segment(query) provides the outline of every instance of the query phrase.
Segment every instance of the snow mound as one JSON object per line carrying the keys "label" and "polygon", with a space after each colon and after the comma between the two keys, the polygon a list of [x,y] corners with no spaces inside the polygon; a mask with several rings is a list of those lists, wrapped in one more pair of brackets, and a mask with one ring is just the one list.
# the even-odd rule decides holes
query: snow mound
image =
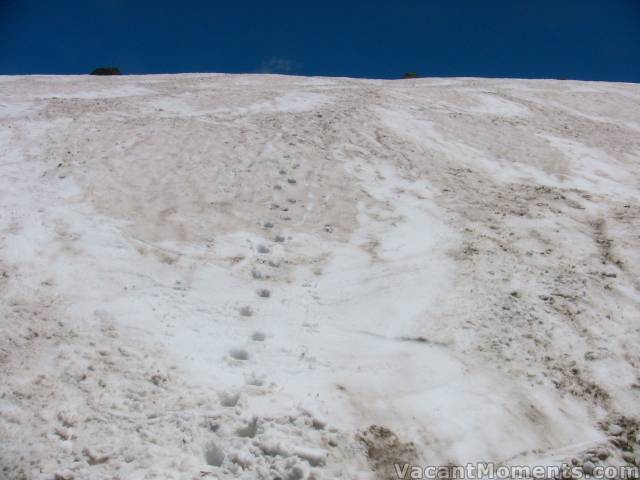
{"label": "snow mound", "polygon": [[245,478],[249,479],[394,478],[395,464],[452,466],[473,462],[550,465],[573,459],[580,465],[634,463],[639,457],[640,327],[640,89],[638,85],[556,81],[445,79],[383,81],[255,75],[164,75],[137,77],[7,77],[0,84],[0,462],[2,479],[124,478]]}

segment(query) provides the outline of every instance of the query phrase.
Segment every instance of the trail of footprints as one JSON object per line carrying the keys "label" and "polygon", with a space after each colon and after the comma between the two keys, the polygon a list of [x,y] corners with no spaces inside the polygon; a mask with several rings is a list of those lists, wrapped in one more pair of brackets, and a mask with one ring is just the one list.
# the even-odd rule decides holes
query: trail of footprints
{"label": "trail of footprints", "polygon": [[[260,244],[255,248],[258,255],[257,261],[258,265],[264,265],[265,263],[272,268],[278,268],[280,263],[268,258],[273,251],[268,245]],[[297,185],[297,179],[291,177],[287,175],[287,171],[283,168],[279,168],[278,173],[281,177],[286,177],[286,185],[284,186],[279,182],[274,185],[274,191],[283,191],[286,186],[290,186]],[[229,357],[235,360],[241,361],[248,360],[250,356],[246,349],[238,348],[233,348],[228,353]],[[252,278],[255,280],[264,280],[270,278],[270,276],[262,272],[259,267],[253,267],[251,271]],[[271,291],[267,288],[256,288],[257,296],[266,300],[271,297]],[[250,337],[253,342],[261,342],[266,340],[266,334],[260,331],[255,331]],[[249,305],[239,308],[239,314],[243,317],[251,317],[254,313],[253,309]],[[270,204],[270,210],[278,210],[282,212],[289,212],[289,207],[281,207],[274,196],[274,202]],[[272,230],[275,226],[274,222],[270,220],[263,220],[259,223],[264,230]],[[275,234],[273,237],[273,243],[284,243],[286,240],[285,236],[281,234]],[[293,198],[287,198],[286,202],[291,205],[297,204],[297,200]],[[285,221],[290,221],[292,217],[285,215],[280,218]],[[300,164],[295,164],[291,167],[295,170]]]}
{"label": "trail of footprints", "polygon": [[[268,244],[258,244],[255,248],[254,265],[251,271],[251,278],[258,284],[255,290],[257,297],[263,301],[268,301],[271,297],[271,290],[258,283],[273,278],[271,273],[279,268],[280,262],[272,257],[272,246]],[[278,199],[288,188],[295,187],[298,183],[297,179],[290,177],[285,169],[280,168],[278,174],[287,180],[279,182],[274,185],[274,194],[269,209],[281,212],[280,221],[290,221],[291,217],[289,211],[292,205],[300,205],[297,200],[286,195],[284,202]],[[225,451],[217,441],[208,443],[205,448],[205,460],[208,465],[215,467],[222,467],[228,455],[233,462],[234,454]],[[233,431],[234,441],[243,440],[252,440],[260,432],[261,422],[257,417],[243,420],[242,424]],[[229,349],[227,355],[230,363],[241,367],[246,366],[253,357],[250,347]],[[239,412],[242,407],[242,392],[234,391],[221,393],[219,399],[221,407],[232,408]],[[252,371],[244,373],[244,383],[249,388],[261,388],[268,384],[266,375]],[[267,333],[256,329],[250,334],[248,345],[266,341]],[[274,459],[279,456],[286,457],[290,456],[285,452],[266,451],[263,442],[258,442],[259,447],[268,458]],[[314,457],[310,460],[303,455],[295,453],[299,461],[307,462],[311,466],[318,466],[324,464],[323,457],[319,459]],[[255,316],[255,311],[251,306],[245,305],[238,309],[239,316],[247,318]],[[272,231],[276,226],[273,220],[260,220],[259,225],[266,231]],[[272,233],[272,240],[273,244],[283,244],[287,240],[284,235],[277,233]],[[294,462],[289,461],[285,470],[289,471],[290,478],[298,478],[293,470],[299,469]],[[270,469],[280,470],[280,466],[270,465]],[[294,164],[292,168],[297,169],[300,164]],[[323,429],[314,426],[315,431]],[[267,425],[262,421],[262,429]],[[289,206],[280,206],[281,202]]]}

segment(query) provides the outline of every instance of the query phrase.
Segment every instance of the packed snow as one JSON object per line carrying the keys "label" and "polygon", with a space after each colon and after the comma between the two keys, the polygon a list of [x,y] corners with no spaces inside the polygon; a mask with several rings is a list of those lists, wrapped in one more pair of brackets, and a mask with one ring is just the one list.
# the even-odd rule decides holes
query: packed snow
{"label": "packed snow", "polygon": [[394,464],[453,466],[479,461],[507,465],[552,465],[573,460],[578,466],[640,464],[640,86],[632,84],[486,79],[429,79],[386,81],[258,75],[186,75],[107,77],[2,77],[0,90],[0,479],[395,479]]}

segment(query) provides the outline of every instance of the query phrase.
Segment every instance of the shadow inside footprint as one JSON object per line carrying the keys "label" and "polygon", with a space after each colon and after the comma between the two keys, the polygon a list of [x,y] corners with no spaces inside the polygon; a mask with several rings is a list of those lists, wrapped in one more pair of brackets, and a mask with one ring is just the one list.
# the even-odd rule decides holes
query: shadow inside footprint
{"label": "shadow inside footprint", "polygon": [[249,354],[246,350],[238,348],[232,348],[228,353],[230,357],[236,360],[245,361],[249,359]]}
{"label": "shadow inside footprint", "polygon": [[266,381],[266,375],[253,372],[245,376],[245,383],[248,385],[252,386],[261,387],[265,385]]}
{"label": "shadow inside footprint", "polygon": [[215,444],[217,443],[211,441],[205,446],[204,457],[205,455],[205,460],[208,465],[217,467],[221,466],[225,459],[225,455],[222,449]]}
{"label": "shadow inside footprint", "polygon": [[257,280],[264,279],[265,277],[263,273],[262,273],[258,270],[254,268],[251,273],[252,274],[252,278]]}
{"label": "shadow inside footprint", "polygon": [[262,332],[257,331],[252,333],[251,338],[254,341],[263,341],[266,339],[266,335]]}
{"label": "shadow inside footprint", "polygon": [[221,406],[226,407],[235,407],[238,403],[240,398],[240,394],[236,392],[224,392],[219,395],[220,401]]}
{"label": "shadow inside footprint", "polygon": [[247,425],[236,430],[236,434],[240,437],[247,438],[254,438],[257,432],[257,418],[253,418]]}

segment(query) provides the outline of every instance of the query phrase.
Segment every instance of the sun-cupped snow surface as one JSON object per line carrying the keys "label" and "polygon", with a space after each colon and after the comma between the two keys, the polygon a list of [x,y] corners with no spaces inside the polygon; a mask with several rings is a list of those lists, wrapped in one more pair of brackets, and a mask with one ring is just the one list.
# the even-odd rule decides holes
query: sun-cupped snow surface
{"label": "sun-cupped snow surface", "polygon": [[255,75],[187,75],[135,77],[4,77],[0,87],[0,479],[184,479],[188,478],[377,479],[397,478],[394,464],[451,466],[493,461],[498,465],[621,465],[640,462],[640,350],[640,86],[631,84],[483,79],[432,79],[385,81]]}

